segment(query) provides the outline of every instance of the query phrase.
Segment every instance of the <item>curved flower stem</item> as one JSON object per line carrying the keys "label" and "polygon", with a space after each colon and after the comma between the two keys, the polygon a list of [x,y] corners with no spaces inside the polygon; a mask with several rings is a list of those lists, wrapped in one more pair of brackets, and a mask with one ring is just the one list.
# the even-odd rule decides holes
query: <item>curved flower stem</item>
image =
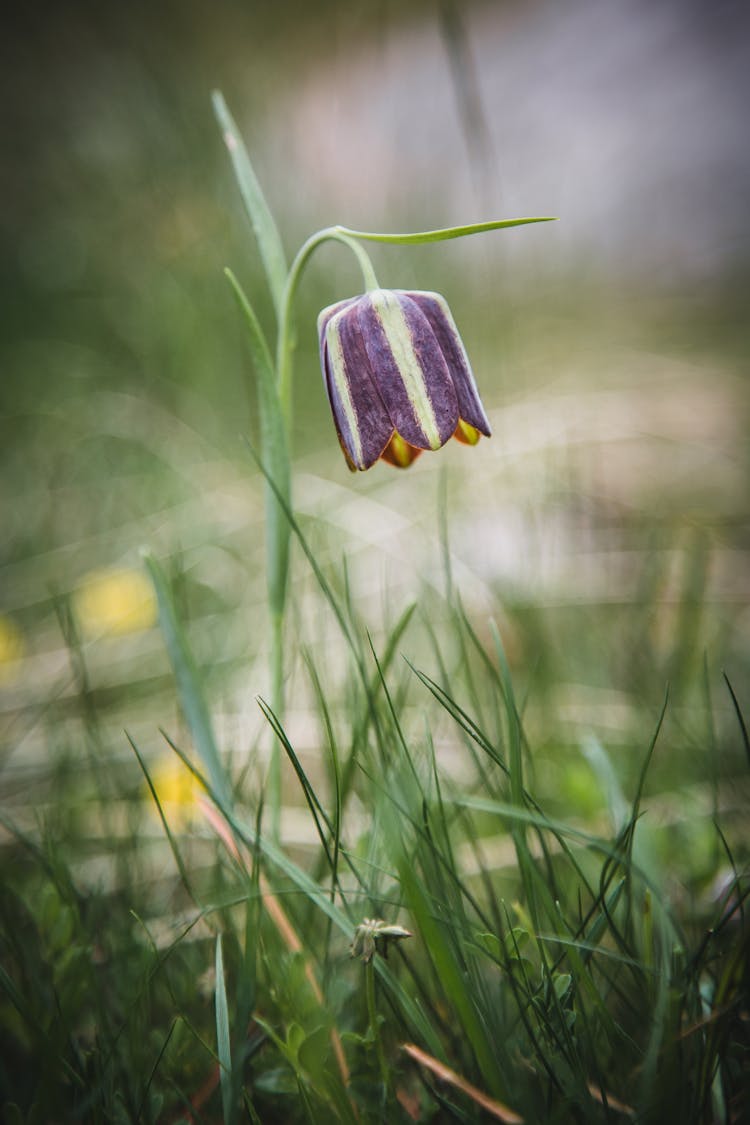
{"label": "curved flower stem", "polygon": [[356,239],[333,226],[315,233],[302,246],[293,261],[288,274],[281,303],[276,360],[279,398],[289,436],[292,422],[292,386],[293,354],[296,342],[292,319],[292,310],[297,288],[303,269],[316,248],[328,240],[338,241],[352,250],[358,260],[367,291],[380,288],[368,254]]}

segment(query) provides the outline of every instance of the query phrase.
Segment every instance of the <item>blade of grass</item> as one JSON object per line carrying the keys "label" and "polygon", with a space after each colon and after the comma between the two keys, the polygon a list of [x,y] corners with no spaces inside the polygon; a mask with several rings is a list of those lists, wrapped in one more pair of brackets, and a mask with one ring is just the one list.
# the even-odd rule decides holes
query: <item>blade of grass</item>
{"label": "blade of grass", "polygon": [[232,796],[226,773],[220,758],[202,688],[200,676],[189,648],[182,628],[178,620],[172,594],[162,568],[151,554],[145,552],[144,561],[156,592],[161,628],[176,681],[180,703],[198,754],[207,771],[211,787],[222,807],[231,808]]}
{"label": "blade of grass", "polygon": [[217,120],[222,130],[225,143],[228,149],[243,202],[254,231],[278,318],[281,312],[287,275],[287,264],[280,235],[253,168],[245,145],[221,91],[215,90],[212,94],[212,103]]}
{"label": "blade of grass", "polygon": [[215,957],[215,1008],[217,1043],[217,1053],[220,1069],[220,1078],[224,1124],[233,1125],[235,1118],[235,1104],[233,1096],[232,1063],[228,1008],[222,949],[222,938],[220,933],[216,936]]}
{"label": "blade of grass", "polygon": [[[526,797],[523,778],[523,742],[521,722],[516,703],[512,679],[503,644],[495,621],[491,619],[489,624],[499,668],[506,710],[508,758],[511,803],[520,810],[526,808]],[[519,871],[534,929],[538,932],[540,927],[539,906],[541,901],[550,922],[554,926],[560,917],[555,907],[555,898],[532,856],[526,836],[526,823],[522,820],[513,820],[511,824],[511,832],[518,859]],[[542,943],[538,943],[539,954],[547,970],[546,951]],[[540,836],[543,850],[546,854],[546,847]]]}
{"label": "blade of grass", "polygon": [[[375,719],[375,706],[381,684],[381,673],[376,669],[368,681],[366,692],[368,704],[352,735],[352,748],[365,744],[369,730]],[[414,614],[416,603],[410,603],[402,613],[387,640],[380,667],[383,674],[390,668],[401,640]],[[356,766],[356,754],[352,751],[344,764],[341,779],[341,814],[343,814],[350,791]]]}
{"label": "blade of grass", "polygon": [[180,1018],[178,1015],[172,1021],[167,1034],[163,1041],[146,1083],[138,1111],[136,1120],[141,1121],[143,1118],[149,1093],[155,1076]]}
{"label": "blade of grass", "polygon": [[618,779],[609,757],[598,739],[591,735],[584,739],[581,745],[581,751],[596,775],[600,788],[603,793],[613,827],[617,834],[621,831],[627,821],[628,807]]}
{"label": "blade of grass", "polygon": [[[387,799],[382,810],[385,841],[397,867],[404,904],[414,919],[443,994],[455,1011],[461,1027],[471,1047],[483,1080],[494,1095],[506,1096],[506,1085],[500,1060],[504,1052],[500,1044],[489,1042],[487,1024],[481,1013],[481,998],[467,987],[462,953],[456,943],[455,916],[447,917],[449,910],[441,911],[438,904],[431,900],[431,889],[417,874],[422,865],[420,854],[422,850],[446,871],[444,860],[422,828],[416,843],[405,835],[405,818],[398,814],[398,805],[391,795],[394,790],[412,807],[421,807],[423,797],[416,777],[402,766],[401,775],[392,779],[384,794]],[[417,817],[407,812],[408,819],[415,825]]]}
{"label": "blade of grass", "polygon": [[442,927],[435,917],[434,911],[413,868],[413,857],[402,853],[399,865],[399,875],[405,903],[416,922],[422,940],[433,964],[444,994],[454,1009],[462,1030],[470,1044],[482,1077],[493,1094],[504,1096],[506,1086],[499,1063],[499,1044],[491,1044],[488,1040],[484,1023],[475,1003],[475,999],[466,989],[464,975]]}
{"label": "blade of grass", "polygon": [[624,838],[627,855],[632,856],[636,825],[640,815],[640,806],[646,777],[665,717],[669,700],[669,686],[667,686],[659,716],[640,770],[635,794],[628,823],[621,834]]}
{"label": "blade of grass", "polygon": [[[310,652],[305,650],[303,654],[325,731],[327,745],[330,752],[330,779],[334,797],[334,806],[332,815],[333,833],[332,853],[330,863],[330,873],[331,877],[330,894],[333,899],[338,881],[338,871],[341,842],[343,798],[341,769],[338,745],[328,704],[318,672]],[[326,857],[321,857],[315,870],[316,881],[321,880]],[[331,923],[328,918],[328,931],[325,946],[328,949]]]}
{"label": "blade of grass", "polygon": [[191,900],[199,905],[186,867],[179,848],[170,828],[149,770],[137,746],[129,733],[125,730],[125,735],[135,754],[146,781],[164,829],[183,884]]}
{"label": "blade of grass", "polygon": [[269,470],[249,440],[246,444],[251,457],[274,493],[288,521],[292,531],[299,543],[309,563],[320,588],[332,610],[363,681],[366,687],[366,675],[359,648],[346,615],[325,576],[306,538],[302,532],[297,520],[286,498]]}
{"label": "blade of grass", "polygon": [[748,764],[750,764],[750,738],[740,705],[731,683],[726,673],[723,673],[723,677],[730,695],[738,722],[746,755],[748,760]]}
{"label": "blade of grass", "polygon": [[407,662],[414,673],[474,742],[487,754],[506,776],[510,774],[505,762],[474,720],[448,694],[444,689],[426,674],[422,672],[407,660]]}
{"label": "blade of grass", "polygon": [[[289,508],[291,494],[291,470],[286,429],[278,393],[273,362],[261,327],[246,295],[232,271],[226,268],[225,273],[247,327],[247,338],[257,377],[261,447],[271,476]],[[291,529],[273,491],[266,486],[266,509],[267,582],[272,615],[283,616],[288,578]]]}
{"label": "blade of grass", "polygon": [[[373,790],[390,803],[402,824],[408,824],[415,833],[418,840],[433,846],[433,854],[440,867],[456,884],[456,888],[471,906],[485,930],[490,928],[490,923],[479,902],[472,893],[466,881],[461,879],[453,857],[449,860],[433,844],[424,826],[423,817],[418,817],[408,808],[403,799],[404,786],[392,784],[390,778],[384,783],[372,775],[365,773]],[[409,774],[410,784],[413,784],[413,776]],[[421,800],[418,807],[423,808]],[[450,799],[444,803],[450,803]]]}
{"label": "blade of grass", "polygon": [[[246,324],[248,341],[256,370],[260,421],[260,443],[275,490],[266,482],[264,492],[265,509],[266,575],[271,633],[271,690],[272,706],[278,716],[284,713],[284,652],[283,633],[290,557],[291,529],[285,514],[291,507],[291,470],[287,427],[280,399],[275,369],[265,337],[251,304],[232,272],[226,269],[226,274]],[[278,747],[274,742],[269,763],[268,798],[274,835],[278,840],[280,831],[281,783],[281,759]],[[284,497],[284,504],[280,503],[278,496]]]}
{"label": "blade of grass", "polygon": [[557,837],[566,837],[576,841],[614,860],[643,881],[644,885],[649,887],[655,896],[659,896],[659,889],[649,878],[647,872],[643,871],[632,858],[624,858],[620,845],[616,842],[611,844],[596,835],[540,813],[518,808],[511,804],[491,799],[462,794],[444,797],[445,799],[478,811],[493,814],[510,821],[517,820],[550,832]]}
{"label": "blade of grass", "polygon": [[[428,676],[416,668],[407,659],[407,664],[438,701],[465,732],[470,742],[474,743],[482,749],[500,769],[505,776],[509,776],[509,769],[488,737],[468,714],[443,688]],[[582,884],[593,897],[593,891],[586,876],[571,851],[564,838],[557,836],[558,842],[562,850],[573,867]],[[524,791],[524,799],[527,805],[538,812],[543,817],[542,811],[538,804],[528,792]],[[484,779],[480,789],[484,792],[493,792],[496,787],[490,784],[486,774],[480,770],[480,777]],[[547,847],[541,836],[541,822],[533,825],[538,834],[543,851],[549,862]],[[498,680],[498,673],[493,669],[493,681]]]}
{"label": "blade of grass", "polygon": [[[259,850],[255,848],[252,853],[252,862],[248,881],[245,908],[245,927],[243,953],[240,965],[236,993],[236,1026],[242,1037],[237,1045],[234,1060],[234,1079],[233,1098],[238,1101],[241,1093],[242,1077],[245,1062],[252,1049],[252,1043],[247,1034],[256,1001],[257,981],[257,963],[262,907],[260,860]],[[244,1099],[252,1117],[256,1113],[250,1095],[245,1091]],[[262,801],[258,808],[256,825],[259,825],[262,812]]]}
{"label": "blade of grass", "polygon": [[329,849],[329,838],[334,836],[334,826],[318,798],[316,793],[293,748],[280,721],[269,706],[262,698],[258,697],[259,706],[279,742],[285,751],[299,781],[329,866],[333,868],[333,858]]}
{"label": "blade of grass", "polygon": [[[220,795],[213,792],[210,783],[180,749],[173,744],[174,751],[202,784],[225,822],[229,833],[249,848],[258,847],[268,861],[293,883],[325,916],[329,917],[350,943],[354,937],[355,927],[343,910],[339,909],[324,889],[296,864],[273,842],[250,827],[238,821],[230,806],[222,803]],[[379,957],[376,962],[376,970],[400,1011],[405,1021],[428,1046],[433,1053],[440,1053],[441,1047],[429,1023],[384,960]]]}

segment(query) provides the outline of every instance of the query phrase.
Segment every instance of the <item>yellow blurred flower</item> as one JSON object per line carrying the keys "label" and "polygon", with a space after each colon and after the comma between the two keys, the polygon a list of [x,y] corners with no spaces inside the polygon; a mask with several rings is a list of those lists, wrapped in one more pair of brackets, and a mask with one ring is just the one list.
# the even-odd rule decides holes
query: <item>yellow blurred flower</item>
{"label": "yellow blurred flower", "polygon": [[154,766],[149,772],[165,817],[172,831],[177,831],[188,827],[198,809],[198,796],[205,791],[200,783],[185,765],[176,760],[166,760]]}
{"label": "yellow blurred flower", "polygon": [[92,637],[107,635],[119,635],[146,630],[155,624],[157,617],[157,606],[154,591],[145,574],[131,569],[104,569],[91,572],[85,576],[74,595],[74,605],[76,616],[85,635]]}
{"label": "yellow blurred flower", "polygon": [[8,617],[0,616],[0,682],[9,680],[17,674],[19,662],[25,654],[25,644],[23,635],[17,625]]}

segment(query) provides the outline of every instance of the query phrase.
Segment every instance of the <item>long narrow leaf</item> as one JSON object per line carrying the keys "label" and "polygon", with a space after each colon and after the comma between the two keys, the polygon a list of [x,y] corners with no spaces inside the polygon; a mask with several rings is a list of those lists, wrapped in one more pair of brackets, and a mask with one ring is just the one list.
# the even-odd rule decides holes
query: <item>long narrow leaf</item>
{"label": "long narrow leaf", "polygon": [[623,831],[625,836],[627,852],[632,855],[635,836],[635,831],[640,815],[640,806],[646,777],[666,714],[669,698],[669,687],[667,686],[659,717],[640,770],[636,791],[633,802],[629,821]]}
{"label": "long narrow leaf", "polygon": [[450,941],[440,924],[413,868],[413,859],[402,854],[399,864],[399,876],[404,899],[418,926],[420,935],[424,943],[446,996],[450,998],[460,1022],[460,1030],[470,1044],[483,1078],[493,1094],[504,1095],[506,1091],[500,1065],[498,1045],[492,1046],[489,1041],[486,1025],[470,991],[466,988],[462,970]]}
{"label": "long narrow leaf", "polygon": [[281,311],[287,275],[287,264],[279,232],[256,176],[240,133],[221,92],[217,90],[212,93],[213,109],[223,133],[224,140],[230,155],[241,195],[255,234],[277,314]]}
{"label": "long narrow leaf", "polygon": [[454,239],[494,230],[556,220],[556,216],[543,216],[501,220],[495,220],[472,224],[420,232],[398,233],[365,232],[353,230],[342,226],[334,228],[339,232],[353,238],[371,241],[402,244],[421,244]]}
{"label": "long narrow leaf", "polygon": [[[332,865],[332,858],[329,851],[328,836],[334,836],[334,827],[327,812],[322,805],[279,719],[270,707],[262,698],[258,697],[259,706],[290,761],[294,769],[300,784],[314,822],[320,841],[330,865]],[[327,837],[323,824],[328,831]]]}
{"label": "long narrow leaf", "polygon": [[740,704],[728,676],[724,672],[723,677],[732,700],[733,705],[738,722],[746,755],[750,765],[750,739]]}
{"label": "long narrow leaf", "polygon": [[284,502],[281,506],[274,492],[267,484],[266,491],[266,521],[267,579],[270,608],[279,617],[283,614],[289,565],[291,528],[285,514],[285,508],[291,508],[291,471],[285,423],[278,393],[273,363],[265,337],[256,315],[246,295],[232,271],[226,268],[225,273],[244,319],[248,331],[247,339],[257,376],[261,448],[266,469]]}
{"label": "long narrow leaf", "polygon": [[335,595],[322,570],[295,517],[288,499],[284,494],[271,473],[269,468],[258,454],[252,444],[247,442],[248,450],[253,460],[265,478],[269,487],[275,496],[312,569],[318,583],[335,616],[344,637],[355,661],[364,686],[367,687],[367,675],[355,635],[339,600]]}
{"label": "long narrow leaf", "polygon": [[183,884],[189,896],[194,902],[198,901],[193,889],[189,874],[174,836],[171,830],[148,767],[136,744],[129,733],[125,730],[125,736],[134,752],[143,773],[164,829]]}
{"label": "long narrow leaf", "polygon": [[144,554],[144,560],[156,592],[159,611],[160,624],[177,684],[180,702],[197,751],[206,769],[212,788],[225,808],[231,806],[232,799],[226,773],[220,759],[198,671],[177,616],[169,585],[160,565],[152,555]]}
{"label": "long narrow leaf", "polygon": [[256,314],[233,271],[226,266],[224,273],[230,284],[245,319],[249,335],[249,345],[257,372],[263,402],[276,395],[276,389],[273,360],[267,340]]}
{"label": "long narrow leaf", "polygon": [[215,988],[215,998],[217,1041],[217,1054],[219,1062],[224,1124],[229,1125],[233,1118],[232,1075],[232,1065],[227,998],[223,962],[221,935],[219,932],[216,939],[215,968],[216,981]]}

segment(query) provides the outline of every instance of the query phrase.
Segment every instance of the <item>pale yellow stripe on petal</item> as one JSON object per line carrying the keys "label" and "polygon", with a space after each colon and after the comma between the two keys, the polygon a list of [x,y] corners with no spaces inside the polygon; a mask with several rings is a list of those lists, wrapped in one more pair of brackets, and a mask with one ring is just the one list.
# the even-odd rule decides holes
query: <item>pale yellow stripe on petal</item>
{"label": "pale yellow stripe on petal", "polygon": [[411,332],[398,299],[395,294],[387,290],[377,290],[368,294],[380,318],[385,335],[409,399],[419,424],[431,448],[438,449],[442,444],[429,392],[421,365],[411,343]]}
{"label": "pale yellow stripe on petal", "polygon": [[337,323],[341,314],[335,314],[329,322],[326,329],[326,342],[328,350],[329,367],[341,408],[346,419],[352,445],[352,459],[359,469],[363,468],[363,453],[357,416],[351,396],[348,382],[341,338],[337,330]]}

